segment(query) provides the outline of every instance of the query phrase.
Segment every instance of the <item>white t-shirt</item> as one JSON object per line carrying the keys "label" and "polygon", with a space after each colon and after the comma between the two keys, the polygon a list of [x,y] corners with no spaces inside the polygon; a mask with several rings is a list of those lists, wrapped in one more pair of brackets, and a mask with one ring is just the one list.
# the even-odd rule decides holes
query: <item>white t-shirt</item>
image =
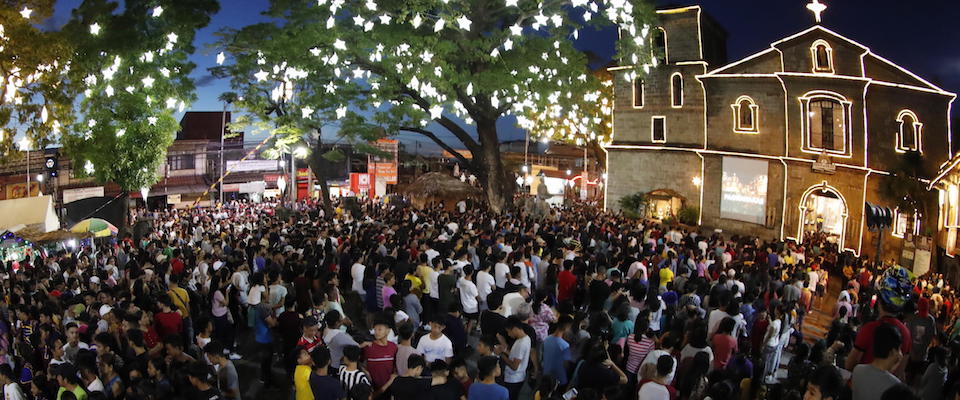
{"label": "white t-shirt", "polygon": [[438,339],[434,340],[428,334],[421,337],[416,348],[417,353],[423,355],[427,363],[431,363],[438,359],[444,359],[453,357],[453,350],[452,343],[445,335],[441,335]]}
{"label": "white t-shirt", "polygon": [[18,383],[14,382],[9,383],[11,384],[4,385],[3,389],[4,395],[4,400],[26,400],[26,397]]}
{"label": "white t-shirt", "polygon": [[645,400],[670,400],[670,394],[666,387],[656,382],[651,381],[644,384],[640,389],[638,393],[638,398]]}
{"label": "white t-shirt", "polygon": [[266,289],[266,287],[262,285],[256,285],[250,289],[249,293],[247,297],[247,304],[251,306],[255,306],[260,304],[262,299],[262,295]]}
{"label": "white t-shirt", "polygon": [[481,301],[486,302],[487,297],[496,287],[495,282],[495,278],[486,271],[479,271],[476,276],[476,284]]}
{"label": "white t-shirt", "polygon": [[516,292],[512,292],[503,296],[502,305],[504,312],[504,316],[510,317],[516,312],[517,308],[526,301],[521,294]]}
{"label": "white t-shirt", "polygon": [[359,263],[355,263],[351,268],[352,286],[352,290],[356,292],[362,296],[367,295],[363,287],[363,278],[365,270],[365,266]]}
{"label": "white t-shirt", "polygon": [[[637,370],[640,371],[643,365],[647,364],[651,364],[656,365],[660,357],[664,355],[670,355],[670,353],[660,349],[649,352],[641,364],[641,368]],[[673,368],[666,378],[666,382],[673,382],[674,376],[676,372],[677,364],[677,360],[674,358]],[[640,397],[641,399],[645,399],[644,397]]]}
{"label": "white t-shirt", "polygon": [[507,264],[497,262],[494,267],[494,274],[496,286],[500,288],[504,288],[509,276],[509,267]]}
{"label": "white t-shirt", "polygon": [[767,333],[769,340],[765,344],[766,346],[771,347],[777,347],[779,343],[779,336],[782,323],[781,319],[777,319],[772,321],[768,324]]}
{"label": "white t-shirt", "polygon": [[476,285],[467,279],[462,278],[459,280],[460,298],[463,308],[463,312],[471,314],[479,312],[477,299],[478,293],[478,289]]}
{"label": "white t-shirt", "polygon": [[516,383],[523,382],[526,377],[526,371],[528,366],[531,347],[531,340],[529,336],[524,336],[524,337],[516,340],[510,350],[509,357],[511,359],[519,359],[520,361],[517,370],[513,370],[508,364],[504,370],[504,382],[509,383]]}

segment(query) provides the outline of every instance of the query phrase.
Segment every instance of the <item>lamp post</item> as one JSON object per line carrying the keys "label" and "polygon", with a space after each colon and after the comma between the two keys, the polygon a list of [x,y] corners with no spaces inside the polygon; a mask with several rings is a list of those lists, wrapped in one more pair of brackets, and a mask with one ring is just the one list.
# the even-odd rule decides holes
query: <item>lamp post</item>
{"label": "lamp post", "polygon": [[31,190],[30,163],[30,149],[31,141],[25,136],[20,142],[20,148],[26,152],[26,197],[30,197]]}
{"label": "lamp post", "polygon": [[143,199],[145,206],[145,210],[149,212],[149,205],[147,200],[150,189],[147,187],[143,187],[140,189],[140,193]]}
{"label": "lamp post", "polygon": [[280,192],[280,201],[284,200],[284,195],[286,187],[286,179],[281,175],[277,180],[277,185]]}

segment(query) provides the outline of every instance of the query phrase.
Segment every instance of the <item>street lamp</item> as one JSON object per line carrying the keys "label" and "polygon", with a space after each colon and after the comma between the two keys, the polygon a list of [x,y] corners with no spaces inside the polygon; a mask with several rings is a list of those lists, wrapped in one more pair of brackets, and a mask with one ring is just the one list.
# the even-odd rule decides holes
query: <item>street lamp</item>
{"label": "street lamp", "polygon": [[20,140],[19,146],[22,151],[26,151],[26,182],[27,186],[26,191],[26,197],[30,197],[31,190],[30,171],[30,151],[31,141],[26,136]]}
{"label": "street lamp", "polygon": [[36,177],[36,179],[37,181],[42,183],[44,179],[44,176],[42,174],[38,174]]}
{"label": "street lamp", "polygon": [[147,201],[150,189],[148,188],[150,187],[143,187],[140,189],[140,193],[144,202],[146,211],[149,211],[149,206]]}
{"label": "street lamp", "polygon": [[282,176],[280,176],[277,180],[277,185],[280,192],[280,198],[281,202],[283,200],[283,196],[286,188],[286,179]]}

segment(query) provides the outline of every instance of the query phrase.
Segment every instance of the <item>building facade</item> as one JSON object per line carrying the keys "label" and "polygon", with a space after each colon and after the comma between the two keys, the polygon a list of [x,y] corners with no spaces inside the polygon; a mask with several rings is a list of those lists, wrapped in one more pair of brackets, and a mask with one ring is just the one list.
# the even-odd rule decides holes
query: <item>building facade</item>
{"label": "building facade", "polygon": [[902,199],[894,192],[904,169],[916,170],[921,178],[933,180],[942,164],[953,157],[949,120],[950,107],[956,96],[876,54],[866,47],[819,24],[770,44],[768,49],[726,65],[724,30],[697,6],[658,11],[661,23],[651,36],[660,62],[632,82],[626,78],[640,66],[611,67],[615,79],[614,139],[606,148],[608,167],[607,207],[618,208],[618,199],[639,192],[647,195],[647,215],[662,217],[686,208],[696,209],[703,228],[721,228],[726,232],[802,242],[817,234],[856,254],[875,254],[876,234],[867,229],[864,218],[864,202],[895,209],[894,224],[882,241],[884,256],[895,257],[916,237],[931,237],[937,232],[940,214],[936,193],[921,196],[911,209],[900,210]]}

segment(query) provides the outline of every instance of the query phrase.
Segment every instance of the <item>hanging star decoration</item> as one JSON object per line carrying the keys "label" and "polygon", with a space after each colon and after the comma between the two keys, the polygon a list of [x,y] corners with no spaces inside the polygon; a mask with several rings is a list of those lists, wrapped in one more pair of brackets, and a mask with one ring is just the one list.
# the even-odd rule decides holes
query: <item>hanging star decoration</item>
{"label": "hanging star decoration", "polygon": [[[651,25],[657,23],[654,9],[648,5],[627,0],[571,0],[569,9],[549,6],[553,2],[542,0],[503,0],[502,23],[495,29],[484,28],[483,39],[468,39],[489,22],[462,11],[469,10],[470,0],[427,0],[431,13],[400,7],[382,0],[319,0],[306,9],[294,7],[276,11],[296,14],[299,21],[319,21],[325,29],[276,27],[273,33],[254,38],[243,46],[228,45],[226,39],[221,49],[230,56],[216,58],[225,74],[235,79],[234,89],[249,99],[243,103],[259,115],[286,106],[285,115],[311,110],[311,114],[333,120],[358,120],[392,129],[427,126],[431,121],[454,117],[473,125],[471,113],[481,101],[505,116],[514,116],[520,127],[531,131],[538,140],[609,143],[612,131],[613,87],[610,76],[601,79],[586,70],[584,56],[573,48],[582,21],[577,15],[590,24],[615,23],[621,30],[623,39],[617,43],[618,61],[629,68],[623,79],[631,79],[657,67],[650,51]],[[490,71],[477,78],[453,57],[475,57],[468,62],[482,64]],[[292,68],[304,72],[295,76],[284,76]],[[481,49],[470,47],[489,41],[489,47]],[[465,43],[473,54],[457,49]],[[451,40],[462,41],[456,45],[445,46]],[[285,89],[300,93],[285,95]]]}

